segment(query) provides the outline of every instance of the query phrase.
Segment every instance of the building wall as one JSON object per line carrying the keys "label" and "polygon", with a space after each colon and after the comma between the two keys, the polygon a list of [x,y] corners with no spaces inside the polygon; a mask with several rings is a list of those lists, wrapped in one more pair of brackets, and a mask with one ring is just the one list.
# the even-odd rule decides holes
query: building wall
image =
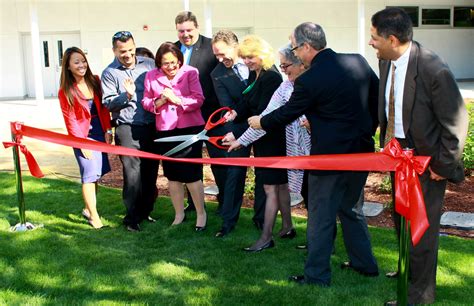
{"label": "building wall", "polygon": [[[26,90],[22,35],[30,33],[30,2],[36,5],[40,34],[59,34],[65,32],[80,33],[81,48],[87,51],[89,61],[94,73],[99,74],[113,58],[111,47],[111,37],[117,30],[130,30],[134,35],[137,46],[145,46],[154,52],[163,41],[176,41],[174,18],[177,12],[183,10],[183,1],[175,0],[140,0],[132,1],[116,0],[69,0],[65,1],[51,0],[0,0],[0,76],[0,99],[25,96]],[[372,14],[388,5],[426,5],[427,1],[338,0],[190,0],[190,10],[196,14],[201,25],[201,33],[206,33],[205,18],[204,14],[206,6],[211,7],[212,29],[224,28],[239,29],[263,36],[276,50],[288,42],[288,37],[295,25],[305,21],[311,21],[321,24],[326,31],[328,46],[339,52],[360,52],[365,56],[375,71],[378,71],[375,53],[367,43],[369,38],[370,18]],[[446,59],[457,78],[474,78],[474,62],[471,50],[474,50],[474,29],[415,29],[414,38]],[[472,5],[472,1],[456,0],[429,0],[430,5],[446,6],[457,5]],[[143,25],[148,25],[148,31],[143,30]],[[358,24],[363,24],[360,31]]]}

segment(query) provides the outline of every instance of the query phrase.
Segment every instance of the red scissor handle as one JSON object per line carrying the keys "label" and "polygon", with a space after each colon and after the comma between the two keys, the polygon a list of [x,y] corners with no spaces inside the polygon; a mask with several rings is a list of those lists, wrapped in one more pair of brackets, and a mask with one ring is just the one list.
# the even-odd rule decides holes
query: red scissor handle
{"label": "red scissor handle", "polygon": [[213,112],[210,116],[204,128],[205,130],[209,130],[215,127],[224,123],[225,123],[226,119],[224,117],[220,117],[217,121],[213,122],[214,117],[216,117],[222,113],[224,111],[233,111],[228,107],[222,107]]}
{"label": "red scissor handle", "polygon": [[228,146],[222,145],[222,139],[225,137],[223,136],[213,136],[215,137],[210,137],[206,140],[211,143],[218,148],[223,149],[227,149],[230,147]]}

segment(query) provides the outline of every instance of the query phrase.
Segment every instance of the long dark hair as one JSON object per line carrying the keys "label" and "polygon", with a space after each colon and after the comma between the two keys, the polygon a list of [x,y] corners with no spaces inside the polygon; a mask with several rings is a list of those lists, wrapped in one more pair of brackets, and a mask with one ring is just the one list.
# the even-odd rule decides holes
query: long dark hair
{"label": "long dark hair", "polygon": [[71,108],[74,103],[74,96],[77,95],[76,89],[74,88],[74,84],[76,81],[72,73],[69,69],[69,62],[71,57],[73,53],[78,53],[83,56],[86,61],[87,65],[86,73],[84,77],[86,83],[89,88],[93,90],[94,94],[101,98],[101,88],[100,83],[97,78],[93,75],[88,62],[86,56],[82,50],[76,47],[70,47],[64,52],[62,60],[62,69],[60,79],[60,87],[63,91],[66,97]]}

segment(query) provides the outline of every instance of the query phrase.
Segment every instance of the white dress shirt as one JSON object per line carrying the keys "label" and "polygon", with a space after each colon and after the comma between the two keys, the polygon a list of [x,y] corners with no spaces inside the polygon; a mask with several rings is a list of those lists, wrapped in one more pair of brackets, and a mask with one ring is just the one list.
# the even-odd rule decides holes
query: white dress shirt
{"label": "white dress shirt", "polygon": [[[403,97],[405,81],[409,58],[409,57],[412,44],[411,41],[407,49],[396,61],[392,61],[396,69],[395,72],[394,95],[395,101],[395,113],[394,130],[394,134],[396,138],[406,138],[403,127]],[[392,65],[390,65],[386,86],[385,95],[385,110],[387,118],[389,117],[389,101],[391,81]]]}

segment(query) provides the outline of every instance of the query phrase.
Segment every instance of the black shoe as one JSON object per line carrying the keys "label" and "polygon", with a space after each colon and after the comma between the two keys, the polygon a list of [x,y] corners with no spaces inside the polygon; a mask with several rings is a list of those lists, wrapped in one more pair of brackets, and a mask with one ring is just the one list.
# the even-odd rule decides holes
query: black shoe
{"label": "black shoe", "polygon": [[275,245],[273,239],[272,239],[260,247],[255,249],[254,249],[251,247],[249,247],[243,248],[244,251],[249,252],[259,252],[265,249],[269,248],[273,248]]}
{"label": "black shoe", "polygon": [[132,224],[130,224],[126,225],[126,227],[127,231],[134,232],[140,232],[141,230],[140,226],[138,225],[140,224],[134,223]]}
{"label": "black shoe", "polygon": [[362,271],[353,267],[350,262],[343,262],[340,267],[342,268],[340,269],[349,269],[353,270],[358,273],[364,276],[371,277],[377,277],[379,274],[379,272],[368,272]]}
{"label": "black shoe", "polygon": [[185,214],[181,222],[177,224],[171,224],[171,226],[176,226],[184,223],[187,219],[187,218],[186,214]]}
{"label": "black shoe", "polygon": [[307,245],[297,245],[295,248],[299,250],[306,250],[307,249]]}
{"label": "black shoe", "polygon": [[304,275],[291,275],[290,277],[289,275],[288,281],[293,282],[294,282],[301,285],[306,284],[305,278]]}
{"label": "black shoe", "polygon": [[226,228],[221,228],[215,235],[216,238],[222,238],[228,235],[228,234],[232,231]]}
{"label": "black shoe", "polygon": [[287,239],[291,239],[295,238],[296,234],[296,230],[293,228],[292,228],[287,232],[285,233],[280,235],[280,238],[284,239],[289,238]]}
{"label": "black shoe", "polygon": [[265,224],[261,221],[258,221],[254,220],[253,222],[256,228],[261,231],[262,229],[263,231],[263,225]]}
{"label": "black shoe", "polygon": [[397,272],[399,271],[390,271],[392,272],[388,272],[384,275],[388,278],[398,278],[399,273]]}

